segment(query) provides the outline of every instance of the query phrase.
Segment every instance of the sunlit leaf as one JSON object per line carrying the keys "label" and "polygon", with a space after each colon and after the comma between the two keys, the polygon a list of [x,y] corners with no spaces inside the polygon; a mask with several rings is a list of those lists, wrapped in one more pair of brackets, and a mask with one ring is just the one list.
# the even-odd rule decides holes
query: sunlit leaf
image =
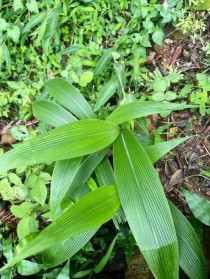
{"label": "sunlit leaf", "polygon": [[7,170],[18,167],[53,161],[61,160],[83,156],[100,150],[111,144],[116,138],[119,133],[119,128],[115,125],[106,121],[91,119],[93,120],[83,120],[64,125],[35,138],[16,145],[14,149],[4,154],[0,158],[0,167],[1,171]]}
{"label": "sunlit leaf", "polygon": [[178,265],[179,261],[177,240],[174,226],[168,203],[158,176],[149,158],[143,148],[128,129],[123,129],[121,134],[114,143],[114,149],[113,153],[114,159],[114,168],[117,187],[124,212],[132,232],[149,266],[156,278],[178,278]]}
{"label": "sunlit leaf", "polygon": [[87,101],[79,91],[78,89],[68,82],[67,81],[60,78],[55,78],[48,81],[45,86],[50,95],[51,95],[62,105],[69,110],[80,119],[95,118],[95,115]]}
{"label": "sunlit leaf", "polygon": [[77,119],[69,112],[59,105],[54,102],[47,100],[40,100],[33,103],[33,110],[34,116],[47,124],[51,125],[55,127],[58,127],[68,123],[75,122]]}
{"label": "sunlit leaf", "polygon": [[125,122],[130,121],[134,119],[149,115],[151,115],[157,113],[170,112],[176,110],[182,110],[186,108],[196,107],[198,106],[192,105],[188,105],[180,104],[165,102],[142,101],[141,101],[135,101],[131,103],[124,104],[115,109],[108,117],[107,120],[115,123],[118,124]]}
{"label": "sunlit leaf", "polygon": [[66,239],[82,233],[97,227],[111,219],[116,213],[120,206],[120,203],[116,187],[112,185],[108,185],[100,188],[90,193],[81,199],[72,206],[60,216],[51,224],[46,228],[26,245],[18,249],[18,252],[14,258],[10,262],[0,269],[0,272],[9,267],[15,264],[21,260],[44,250],[48,248],[52,247]]}

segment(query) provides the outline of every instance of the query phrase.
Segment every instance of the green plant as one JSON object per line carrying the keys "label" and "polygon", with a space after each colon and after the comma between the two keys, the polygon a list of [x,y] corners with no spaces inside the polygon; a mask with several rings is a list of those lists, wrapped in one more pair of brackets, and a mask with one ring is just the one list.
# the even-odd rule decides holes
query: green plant
{"label": "green plant", "polygon": [[200,73],[196,75],[196,77],[198,81],[198,88],[197,90],[192,92],[190,96],[190,100],[191,102],[200,106],[200,113],[203,117],[206,113],[209,114],[210,112],[210,108],[206,109],[206,105],[207,107],[210,103],[209,96],[208,92],[210,91],[210,77],[207,75],[203,73]]}
{"label": "green plant", "polygon": [[[138,131],[134,124],[135,119],[140,119],[139,123],[144,127],[143,117],[154,113],[167,112],[193,107],[188,105],[170,103],[166,102],[140,101],[135,100],[128,103],[126,94],[123,89],[123,75],[119,74],[120,91],[124,102],[103,120],[97,119],[97,113],[101,106],[94,112],[89,104],[76,88],[66,81],[58,78],[48,81],[46,85],[47,92],[59,103],[45,100],[37,101],[34,105],[34,113],[44,121],[56,128],[40,136],[16,145],[15,148],[0,157],[0,169],[4,171],[23,166],[45,163],[49,164],[56,161],[53,171],[51,185],[48,217],[53,222],[43,230],[38,233],[27,235],[25,239],[17,245],[15,256],[2,268],[1,272],[28,257],[43,251],[42,260],[42,268],[46,269],[58,265],[67,260],[88,242],[102,224],[113,218],[119,218],[120,214],[119,209],[123,211],[136,241],[154,275],[158,278],[178,278],[179,270],[179,264],[190,278],[206,278],[206,271],[205,262],[200,243],[193,229],[187,220],[175,206],[168,202],[157,174],[152,164],[178,144],[186,140],[185,138],[143,147],[135,135]],[[102,269],[97,266],[82,272],[87,275]],[[113,153],[113,167],[109,157]],[[95,68],[99,69],[100,64]]]}
{"label": "green plant", "polygon": [[26,121],[32,116],[31,103],[40,96],[40,91],[43,87],[44,81],[51,77],[60,76],[78,84],[82,93],[90,100],[94,100],[95,96],[94,92],[98,93],[103,84],[112,79],[114,72],[114,61],[110,59],[110,64],[106,64],[106,71],[91,82],[96,61],[110,48],[120,55],[120,62],[125,63],[125,72],[129,80],[129,91],[138,94],[139,90],[144,84],[143,76],[145,71],[145,67],[138,67],[139,63],[143,63],[147,60],[146,48],[151,46],[151,41],[161,45],[164,37],[163,27],[169,23],[175,24],[183,15],[180,1],[168,1],[167,7],[163,6],[161,1],[133,1],[111,1],[107,0],[101,1],[59,1],[51,0],[47,1],[31,0],[12,0],[0,2],[0,26],[0,66],[2,70],[0,74],[2,85],[0,93],[0,116],[9,117],[18,117]]}
{"label": "green plant", "polygon": [[169,89],[171,84],[177,83],[181,80],[183,79],[183,74],[182,74],[178,71],[177,70],[170,67],[168,74],[169,75],[163,76],[161,72],[157,69],[153,72],[149,74],[148,87],[148,91],[152,91],[152,95],[151,99],[155,101],[170,101],[174,100],[178,98],[178,96],[175,92],[168,90],[167,92],[167,89]]}

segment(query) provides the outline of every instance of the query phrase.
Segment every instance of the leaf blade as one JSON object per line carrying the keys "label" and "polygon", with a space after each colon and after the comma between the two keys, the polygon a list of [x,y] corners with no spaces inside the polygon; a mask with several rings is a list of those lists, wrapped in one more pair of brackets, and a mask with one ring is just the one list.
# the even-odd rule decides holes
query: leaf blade
{"label": "leaf blade", "polygon": [[7,264],[2,268],[1,268],[0,272],[16,263],[25,258],[35,254],[55,245],[59,241],[60,243],[65,239],[72,237],[76,235],[94,228],[106,222],[112,218],[117,211],[120,205],[120,203],[116,187],[112,185],[100,188],[94,191],[87,195],[76,203],[58,218],[57,218],[55,222],[50,225],[29,242],[21,249],[20,247],[18,254]]}
{"label": "leaf blade", "polygon": [[33,139],[16,145],[14,149],[4,154],[0,158],[0,170],[8,170],[17,167],[53,161],[61,160],[83,156],[98,151],[110,145],[115,140],[119,133],[119,128],[115,125],[106,121],[93,119],[88,119],[75,122],[61,126],[50,131],[45,134]]}
{"label": "leaf blade", "polygon": [[39,100],[35,102],[34,102],[32,108],[33,106],[33,110],[34,116],[47,124],[56,127],[58,127],[68,123],[72,123],[78,120],[70,113],[62,107],[59,105],[51,101],[47,100]]}
{"label": "leaf blade", "polygon": [[79,118],[84,119],[90,118],[95,118],[95,115],[90,106],[78,89],[76,88],[68,82],[67,81],[60,78],[56,78],[49,80],[45,85],[45,86],[50,95],[54,97],[58,102],[66,108],[68,109],[75,115]]}
{"label": "leaf blade", "polygon": [[178,278],[178,251],[177,240],[174,226],[170,211],[162,186],[150,160],[143,149],[134,137],[129,130],[123,129],[121,134],[114,143],[114,167],[117,186],[122,206],[131,229],[138,244],[146,260],[152,271],[157,278]]}
{"label": "leaf blade", "polygon": [[114,123],[118,124],[132,120],[138,118],[149,115],[156,114],[154,113],[170,112],[176,110],[182,110],[186,108],[196,107],[198,106],[188,105],[178,104],[166,102],[141,101],[133,101],[135,102],[125,104],[120,106],[115,110],[108,116],[107,121],[110,121]]}

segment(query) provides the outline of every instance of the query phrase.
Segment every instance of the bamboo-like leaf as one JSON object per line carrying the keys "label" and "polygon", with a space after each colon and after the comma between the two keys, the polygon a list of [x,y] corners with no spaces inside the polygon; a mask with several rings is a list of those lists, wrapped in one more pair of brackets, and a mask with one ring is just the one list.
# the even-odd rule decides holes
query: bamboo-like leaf
{"label": "bamboo-like leaf", "polygon": [[178,278],[178,272],[179,262],[177,238],[169,206],[158,176],[149,158],[143,148],[128,129],[123,129],[121,134],[114,143],[114,148],[113,152],[114,160],[114,168],[117,187],[119,193],[121,204],[130,227],[135,238],[151,270],[156,277],[161,279]]}
{"label": "bamboo-like leaf", "polygon": [[115,184],[115,179],[113,170],[111,165],[107,157],[105,157],[101,163],[98,166],[95,171],[96,172],[96,176],[100,186],[106,185],[109,184]]}
{"label": "bamboo-like leaf", "polygon": [[193,214],[197,219],[203,223],[208,226],[210,226],[210,201],[196,194],[186,190],[187,189],[182,189],[183,192],[187,201],[189,207]]}
{"label": "bamboo-like leaf", "polygon": [[[79,198],[80,187],[81,188],[82,188],[90,177],[91,175],[94,171],[98,164],[99,164],[106,154],[108,150],[108,148],[104,148],[106,149],[101,150],[98,152],[91,154],[85,158],[84,159],[78,168],[77,172],[72,182],[69,186],[66,196],[69,197],[74,200]],[[103,185],[113,184],[115,183],[107,183]]]}
{"label": "bamboo-like leaf", "polygon": [[93,236],[99,228],[100,227],[98,227],[91,230],[75,236],[76,237],[69,238],[64,240],[63,242],[44,251],[42,259],[43,259],[43,263],[46,268],[49,268],[54,267],[62,263],[67,260],[80,250]]}
{"label": "bamboo-like leaf", "polygon": [[115,214],[120,207],[120,203],[116,187],[114,185],[110,185],[99,188],[90,193],[83,198],[77,202],[66,211],[59,217],[50,225],[34,238],[25,246],[24,245],[22,249],[18,249],[19,251],[13,259],[0,270],[0,272],[9,267],[15,264],[21,260],[28,257],[54,246],[60,243],[64,240],[92,229],[97,227],[111,219]]}
{"label": "bamboo-like leaf", "polygon": [[70,111],[80,119],[95,118],[95,115],[90,106],[78,89],[76,88],[71,84],[65,80],[60,78],[55,78],[48,81],[45,86],[50,95],[54,97],[58,102]]}
{"label": "bamboo-like leaf", "polygon": [[107,64],[109,63],[112,58],[112,51],[114,50],[110,49],[108,50],[106,50],[106,51],[102,57],[100,58],[96,65],[94,73],[95,76],[99,75],[104,69]]}
{"label": "bamboo-like leaf", "polygon": [[146,152],[153,164],[159,160],[162,157],[166,154],[171,150],[177,146],[190,138],[191,137],[183,137],[185,138],[181,138],[168,141],[159,143],[157,144],[145,147],[145,150]]}
{"label": "bamboo-like leaf", "polygon": [[179,249],[180,259],[180,266],[188,276],[191,279],[206,279],[207,275],[205,259],[200,242],[193,228],[189,222],[183,214],[170,202],[169,204],[173,219],[177,235]]}
{"label": "bamboo-like leaf", "polygon": [[16,145],[14,149],[0,156],[0,169],[3,171],[18,167],[53,161],[61,160],[83,156],[100,150],[111,144],[115,140],[119,133],[119,128],[115,125],[106,121],[89,119],[79,121],[64,125],[48,132],[45,134],[33,139]]}
{"label": "bamboo-like leaf", "polygon": [[[96,176],[100,186],[102,186],[112,184],[116,184],[115,181],[115,179],[113,169],[107,157],[105,157],[95,170]],[[123,211],[122,208],[120,208],[116,215],[113,217],[113,221],[115,225],[115,226],[119,231],[119,224],[123,222],[126,222],[126,219]]]}
{"label": "bamboo-like leaf", "polygon": [[36,117],[47,124],[56,127],[58,127],[68,123],[72,123],[78,120],[69,112],[59,105],[54,102],[47,100],[40,100],[33,103],[33,112],[35,117]]}
{"label": "bamboo-like leaf", "polygon": [[164,102],[144,101],[134,101],[134,102],[121,105],[116,109],[108,116],[107,120],[115,123],[118,124],[125,122],[130,121],[134,119],[149,115],[151,115],[157,113],[169,112],[177,110],[182,110],[187,108],[198,107],[195,105],[187,105],[174,103]]}
{"label": "bamboo-like leaf", "polygon": [[101,90],[96,102],[94,109],[94,111],[96,111],[110,99],[115,92],[119,84],[118,80],[116,76],[114,76],[109,82],[105,84],[105,85]]}
{"label": "bamboo-like leaf", "polygon": [[61,202],[65,195],[75,176],[82,159],[82,157],[78,157],[76,158],[59,161],[56,162],[53,172],[51,184],[50,199],[50,203],[51,215],[55,215],[56,211],[59,207]]}

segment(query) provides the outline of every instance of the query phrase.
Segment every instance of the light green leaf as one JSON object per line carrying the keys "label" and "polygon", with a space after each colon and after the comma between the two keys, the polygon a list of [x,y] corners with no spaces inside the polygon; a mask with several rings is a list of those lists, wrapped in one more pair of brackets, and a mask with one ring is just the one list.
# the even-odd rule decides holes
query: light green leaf
{"label": "light green leaf", "polygon": [[20,30],[18,26],[14,26],[13,29],[8,29],[7,33],[8,37],[12,39],[13,41],[13,42],[17,43],[19,42],[20,34]]}
{"label": "light green leaf", "polygon": [[77,172],[82,159],[82,157],[77,157],[79,158],[68,159],[70,160],[64,160],[56,162],[53,172],[51,184],[50,199],[50,207],[52,215],[55,215],[56,211],[60,206],[60,204],[62,200],[65,196]]}
{"label": "light green leaf", "polygon": [[58,127],[68,123],[75,122],[77,119],[69,112],[59,105],[54,102],[47,100],[40,100],[33,103],[33,110],[34,116],[41,120],[47,124],[51,125],[55,127]]}
{"label": "light green leaf", "polygon": [[31,17],[30,21],[26,24],[23,30],[23,33],[25,33],[32,29],[35,26],[41,22],[46,18],[47,14],[44,12],[42,13],[40,13]]}
{"label": "light green leaf", "polygon": [[37,31],[38,35],[37,39],[35,41],[35,45],[38,46],[43,38],[45,34],[47,26],[47,17],[42,23],[40,27],[38,27],[38,28],[35,32]]}
{"label": "light green leaf", "polygon": [[177,238],[169,206],[158,176],[149,158],[142,147],[129,130],[123,129],[121,134],[114,143],[113,158],[114,156],[114,168],[117,187],[123,209],[132,232],[149,266],[156,278],[178,278],[178,268],[179,262]]}
{"label": "light green leaf", "polygon": [[1,171],[23,166],[37,164],[52,161],[62,160],[82,156],[98,151],[110,145],[115,140],[119,133],[119,128],[115,125],[106,121],[89,119],[79,121],[64,125],[35,138],[16,145],[14,149],[4,154],[0,158],[0,167]]}
{"label": "light green leaf", "polygon": [[34,212],[31,216],[25,217],[21,220],[19,222],[17,228],[17,232],[19,240],[23,239],[25,237],[30,234],[34,232],[37,232],[38,230],[39,225],[37,220],[36,219],[36,215]]}
{"label": "light green leaf", "polygon": [[109,63],[112,58],[112,53],[113,49],[108,49],[110,50],[106,50],[102,57],[101,57],[97,63],[95,68],[94,75],[95,76],[99,75],[104,69],[108,63]]}
{"label": "light green leaf", "polygon": [[96,111],[110,99],[115,92],[119,85],[118,79],[115,75],[110,81],[103,86],[97,99],[96,102],[94,109],[94,111]]}
{"label": "light green leaf", "polygon": [[182,110],[188,108],[197,107],[199,106],[191,105],[187,105],[174,103],[164,102],[144,101],[134,101],[134,102],[121,105],[116,109],[108,116],[107,120],[115,123],[118,124],[125,122],[130,121],[137,118],[150,115],[157,113],[170,112],[176,110]]}
{"label": "light green leaf", "polygon": [[83,96],[79,91],[79,90],[65,80],[59,78],[55,78],[50,80],[46,83],[46,88],[50,95],[52,95],[58,102],[69,110],[75,115],[79,118],[83,119],[90,118],[95,118],[95,115],[92,110],[90,106]]}
{"label": "light green leaf", "polygon": [[39,271],[43,269],[43,265],[41,264],[35,263],[37,262],[32,262],[27,260],[23,260],[17,264],[17,269],[18,273],[22,275],[23,276],[27,276],[38,273]]}
{"label": "light green leaf", "polygon": [[38,13],[39,12],[38,8],[38,4],[36,0],[28,0],[26,4],[27,7],[30,12],[33,12]]}
{"label": "light green leaf", "polygon": [[45,202],[47,197],[47,189],[45,185],[45,181],[39,177],[38,177],[36,181],[35,185],[33,185],[33,187],[30,193],[31,198],[37,202],[42,205],[44,205]]}
{"label": "light green leaf", "polygon": [[7,177],[9,178],[10,182],[17,186],[22,186],[23,185],[21,180],[20,177],[19,177],[14,173],[9,173]]}
{"label": "light green leaf", "polygon": [[85,244],[90,240],[97,231],[100,228],[98,227],[83,233],[75,236],[74,237],[65,239],[63,242],[48,249],[44,251],[43,256],[43,263],[45,267],[50,268],[58,265],[62,263],[70,258],[81,249],[82,249]]}
{"label": "light green leaf", "polygon": [[[91,154],[85,158],[84,159],[79,167],[75,176],[72,182],[69,186],[68,192],[67,192],[66,196],[69,197],[74,200],[74,199],[78,199],[80,195],[79,196],[79,191],[85,184],[91,175],[94,171],[97,166],[102,160],[108,151],[108,148],[104,148],[106,149],[101,150],[98,152]],[[113,184],[111,183],[106,183],[106,185],[109,184]]]}
{"label": "light green leaf", "polygon": [[203,223],[208,226],[210,226],[210,201],[194,193],[190,192],[185,189],[182,189],[182,190],[187,201],[189,207],[193,214],[197,219]]}
{"label": "light green leaf", "polygon": [[83,198],[77,202],[66,211],[51,224],[39,234],[34,238],[25,246],[23,248],[19,247],[19,251],[16,255],[10,262],[0,269],[0,272],[9,267],[15,264],[21,260],[44,250],[60,243],[64,240],[92,229],[106,222],[112,218],[120,207],[120,203],[116,187],[112,185],[108,185],[100,188],[90,193]]}
{"label": "light green leaf", "polygon": [[23,5],[22,0],[14,0],[13,3],[13,7],[15,12],[20,9],[23,9],[24,6]]}
{"label": "light green leaf", "polygon": [[112,241],[105,255],[104,256],[97,265],[94,269],[95,274],[96,273],[100,273],[103,269],[107,263],[109,259],[115,244],[118,236],[118,234]]}
{"label": "light green leaf", "polygon": [[196,10],[209,10],[210,8],[210,1],[208,0],[204,0],[204,2],[194,7]]}
{"label": "light green leaf", "polygon": [[164,93],[156,93],[152,95],[152,100],[157,101],[155,102],[159,102],[164,101],[165,97]]}
{"label": "light green leaf", "polygon": [[156,162],[171,150],[180,144],[184,142],[190,138],[191,137],[185,137],[183,138],[176,139],[169,141],[163,142],[153,145],[145,147],[145,150],[146,152],[153,164]]}
{"label": "light green leaf", "polygon": [[69,275],[70,269],[70,259],[62,269],[58,276],[57,275],[57,279],[69,279],[70,277],[70,273]]}
{"label": "light green leaf", "polygon": [[6,66],[9,73],[11,73],[11,60],[9,50],[7,46],[8,45],[3,44],[2,47],[3,57],[6,63]]}
{"label": "light green leaf", "polygon": [[19,218],[23,218],[27,217],[31,214],[33,209],[34,209],[35,205],[30,202],[24,202],[19,205],[12,205],[10,209],[10,210],[14,216],[18,217]]}
{"label": "light green leaf", "polygon": [[80,77],[79,82],[80,86],[84,87],[89,83],[92,81],[93,77],[93,72],[87,71],[85,71],[85,73],[84,71]]}
{"label": "light green leaf", "polygon": [[162,29],[160,28],[158,28],[152,35],[152,39],[156,44],[161,45],[162,45],[164,37],[164,33]]}
{"label": "light green leaf", "polygon": [[4,18],[0,18],[0,32],[6,30],[7,30],[7,29],[9,25]]}
{"label": "light green leaf", "polygon": [[180,258],[180,263],[179,263],[181,267],[190,279],[203,279],[207,278],[206,265],[204,256],[200,242],[193,228],[189,222],[183,214],[169,201],[169,204],[173,219],[176,231],[178,242]]}

